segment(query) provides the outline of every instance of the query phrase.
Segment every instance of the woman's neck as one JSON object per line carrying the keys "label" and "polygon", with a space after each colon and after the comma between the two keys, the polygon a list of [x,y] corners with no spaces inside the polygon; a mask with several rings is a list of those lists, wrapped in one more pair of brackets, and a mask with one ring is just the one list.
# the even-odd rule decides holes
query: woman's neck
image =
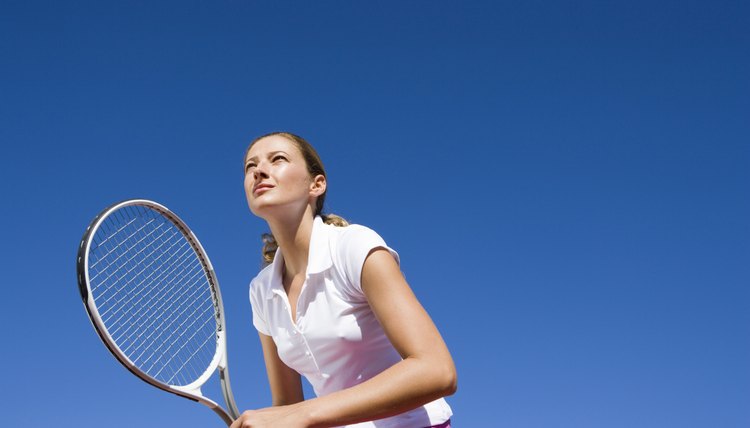
{"label": "woman's neck", "polygon": [[283,254],[285,271],[286,276],[293,277],[301,273],[306,273],[312,231],[314,219],[309,210],[306,210],[298,216],[270,219],[268,223],[272,233],[277,243]]}

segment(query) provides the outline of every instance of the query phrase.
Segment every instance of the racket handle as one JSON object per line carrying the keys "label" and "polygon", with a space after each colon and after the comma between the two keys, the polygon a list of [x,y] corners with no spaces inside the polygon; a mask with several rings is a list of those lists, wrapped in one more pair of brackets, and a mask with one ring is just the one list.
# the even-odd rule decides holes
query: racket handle
{"label": "racket handle", "polygon": [[220,416],[225,423],[229,426],[233,423],[235,419],[233,418],[219,406],[218,405],[214,407],[212,407],[212,410]]}

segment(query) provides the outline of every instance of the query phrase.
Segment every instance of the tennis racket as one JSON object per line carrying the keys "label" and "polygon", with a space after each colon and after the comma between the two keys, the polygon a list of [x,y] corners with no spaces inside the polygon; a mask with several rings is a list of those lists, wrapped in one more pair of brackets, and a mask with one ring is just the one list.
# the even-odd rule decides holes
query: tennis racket
{"label": "tennis racket", "polygon": [[[197,238],[184,222],[164,206],[148,200],[135,199],[113,204],[95,217],[84,234],[78,251],[77,264],[78,284],[85,308],[96,331],[108,349],[129,371],[148,383],[163,390],[201,403],[213,409],[228,426],[239,414],[231,391],[227,362],[225,321],[219,287],[212,265]],[[201,388],[218,368],[226,409],[202,394]]]}

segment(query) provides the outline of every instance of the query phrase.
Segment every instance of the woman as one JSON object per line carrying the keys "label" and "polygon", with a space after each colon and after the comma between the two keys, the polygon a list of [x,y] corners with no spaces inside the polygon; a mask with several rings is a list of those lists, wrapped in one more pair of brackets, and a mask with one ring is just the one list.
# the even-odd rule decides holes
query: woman
{"label": "woman", "polygon": [[[245,412],[230,427],[321,427],[340,426],[421,428],[433,426],[450,427],[451,410],[442,397],[456,391],[456,371],[451,357],[438,331],[410,289],[399,268],[398,255],[373,231],[363,226],[349,225],[340,217],[322,214],[327,184],[325,171],[318,155],[303,138],[287,133],[272,133],[252,141],[246,153],[244,186],[250,210],[268,223],[272,235],[266,235],[264,253],[267,265],[251,283],[250,297],[253,311],[253,323],[259,333],[272,395],[273,407]],[[304,401],[300,374],[307,377],[318,397]]]}

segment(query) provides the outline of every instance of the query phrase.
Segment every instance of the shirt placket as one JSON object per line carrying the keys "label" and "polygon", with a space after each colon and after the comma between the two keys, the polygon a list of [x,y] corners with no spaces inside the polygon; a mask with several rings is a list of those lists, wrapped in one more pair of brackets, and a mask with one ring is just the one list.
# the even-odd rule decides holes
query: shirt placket
{"label": "shirt placket", "polygon": [[298,298],[295,317],[292,317],[291,306],[288,296],[285,292],[279,292],[277,293],[282,299],[288,322],[290,326],[290,338],[295,346],[304,350],[304,357],[307,363],[313,363],[309,367],[314,368],[315,375],[321,378],[324,377],[321,370],[312,348],[299,325],[304,319],[304,315],[300,311],[300,302],[304,300],[304,295],[310,276],[308,275],[302,286],[302,289]]}

